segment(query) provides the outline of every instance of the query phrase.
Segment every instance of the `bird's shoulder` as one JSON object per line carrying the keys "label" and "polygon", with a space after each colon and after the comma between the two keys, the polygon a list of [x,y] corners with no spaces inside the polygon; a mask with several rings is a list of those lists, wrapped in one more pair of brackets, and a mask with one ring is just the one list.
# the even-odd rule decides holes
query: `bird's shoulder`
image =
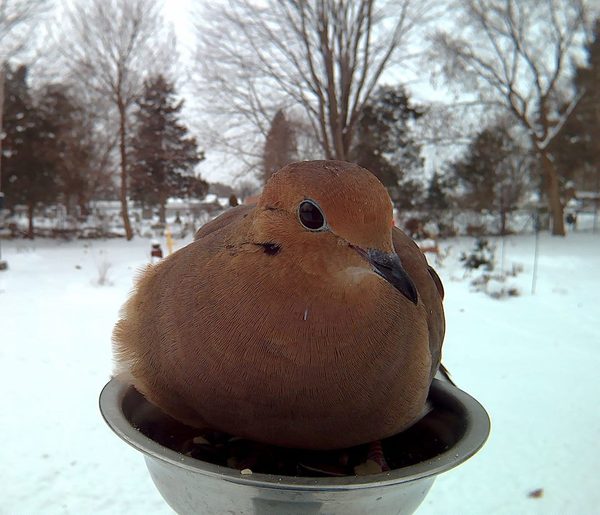
{"label": "bird's shoulder", "polygon": [[394,248],[404,266],[408,269],[409,273],[416,274],[418,283],[433,281],[432,282],[440,298],[444,299],[444,289],[441,280],[435,270],[429,265],[425,256],[415,241],[398,228],[394,227],[392,233]]}
{"label": "bird's shoulder", "polygon": [[231,208],[198,229],[194,237],[194,241],[199,241],[207,238],[210,236],[223,231],[230,232],[247,219],[254,211],[255,205],[242,205]]}

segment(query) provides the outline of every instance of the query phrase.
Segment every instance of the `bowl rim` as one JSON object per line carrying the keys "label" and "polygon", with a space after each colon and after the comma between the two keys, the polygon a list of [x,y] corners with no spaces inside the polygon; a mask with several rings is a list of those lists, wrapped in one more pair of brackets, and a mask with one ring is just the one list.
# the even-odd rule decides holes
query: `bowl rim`
{"label": "bowl rim", "polygon": [[371,488],[411,482],[434,476],[447,471],[463,463],[480,450],[488,438],[491,426],[489,415],[480,403],[470,395],[446,381],[434,379],[431,387],[438,389],[463,405],[468,415],[464,435],[456,444],[433,458],[408,466],[381,473],[362,476],[351,476],[318,478],[298,476],[287,476],[259,473],[243,475],[238,470],[214,464],[184,455],[160,444],[145,435],[128,421],[121,408],[124,397],[133,385],[122,381],[117,377],[113,377],[103,388],[99,397],[99,407],[103,418],[112,431],[124,441],[148,457],[191,472],[249,486],[282,489],[327,491]]}

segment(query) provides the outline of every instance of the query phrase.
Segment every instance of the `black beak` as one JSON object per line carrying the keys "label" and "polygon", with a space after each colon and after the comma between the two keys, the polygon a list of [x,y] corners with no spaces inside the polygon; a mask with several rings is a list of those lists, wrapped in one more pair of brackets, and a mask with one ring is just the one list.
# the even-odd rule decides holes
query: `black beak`
{"label": "black beak", "polygon": [[386,280],[416,306],[418,302],[418,292],[412,280],[402,265],[399,256],[394,252],[388,254],[376,249],[368,249],[365,256],[372,265],[376,273]]}

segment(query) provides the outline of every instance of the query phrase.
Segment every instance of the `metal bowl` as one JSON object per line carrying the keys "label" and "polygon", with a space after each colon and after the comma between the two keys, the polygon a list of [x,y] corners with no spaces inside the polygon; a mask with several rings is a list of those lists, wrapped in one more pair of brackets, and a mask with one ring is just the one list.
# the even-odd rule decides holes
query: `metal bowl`
{"label": "metal bowl", "polygon": [[185,456],[157,442],[165,439],[153,436],[160,433],[166,438],[173,434],[175,422],[147,401],[133,386],[124,384],[113,378],[100,393],[100,409],[106,422],[117,435],[130,445],[143,453],[151,477],[164,499],[179,514],[275,514],[279,515],[300,514],[411,514],[421,504],[438,474],[452,469],[476,453],[483,445],[490,431],[490,420],[484,408],[468,394],[444,381],[434,380],[428,399],[433,407],[430,413],[410,429],[385,441],[386,445],[406,455],[416,457],[416,462],[387,472],[372,475],[318,478],[261,474],[241,475],[240,471]]}

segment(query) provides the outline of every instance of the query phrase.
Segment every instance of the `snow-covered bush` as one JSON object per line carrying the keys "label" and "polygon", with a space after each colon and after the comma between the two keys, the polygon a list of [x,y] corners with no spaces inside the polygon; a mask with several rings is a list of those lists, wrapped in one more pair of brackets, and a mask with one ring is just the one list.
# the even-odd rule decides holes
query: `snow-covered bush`
{"label": "snow-covered bush", "polygon": [[511,284],[508,280],[510,277],[514,277],[523,270],[522,265],[514,264],[510,271],[493,273],[496,264],[495,257],[495,247],[489,244],[487,240],[482,238],[478,238],[473,249],[468,253],[462,253],[460,260],[466,270],[464,275],[474,275],[471,284],[473,291],[482,292],[495,299],[518,296],[520,293],[517,287]]}
{"label": "snow-covered bush", "polygon": [[459,258],[467,272],[474,270],[481,269],[491,272],[494,268],[495,264],[495,247],[489,244],[488,240],[482,238],[478,238],[475,243],[475,247],[471,250],[469,254],[463,252]]}
{"label": "snow-covered bush", "polygon": [[471,285],[474,291],[486,293],[486,294],[495,299],[501,299],[507,297],[514,297],[520,295],[518,288],[507,281],[509,274],[505,273],[489,274],[491,273],[483,273],[472,280]]}

